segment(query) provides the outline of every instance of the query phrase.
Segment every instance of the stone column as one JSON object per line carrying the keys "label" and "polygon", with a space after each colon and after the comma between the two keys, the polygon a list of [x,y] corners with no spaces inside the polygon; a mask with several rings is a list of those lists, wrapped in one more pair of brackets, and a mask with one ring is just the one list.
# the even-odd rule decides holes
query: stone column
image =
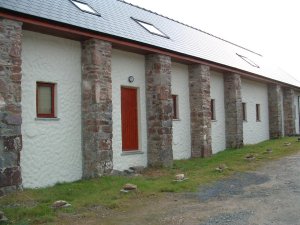
{"label": "stone column", "polygon": [[231,73],[224,73],[224,90],[225,112],[226,134],[226,148],[239,148],[243,146],[243,124],[242,109],[241,86],[241,80],[240,75]]}
{"label": "stone column", "polygon": [[203,65],[198,64],[194,65],[189,65],[189,91],[190,101],[191,123],[191,157],[206,157],[212,155],[211,138],[211,110],[210,103],[211,105],[210,88],[210,67]]}
{"label": "stone column", "polygon": [[280,138],[282,135],[282,90],[280,85],[274,84],[268,84],[268,98],[269,118],[269,130],[270,138],[272,139],[276,138]]}
{"label": "stone column", "polygon": [[113,168],[112,135],[112,91],[111,68],[111,61],[112,47],[110,43],[95,39],[91,39],[83,42],[82,45],[82,138],[83,144],[82,148],[83,154],[83,178],[91,178],[110,173]]}
{"label": "stone column", "polygon": [[22,121],[21,98],[21,83],[22,75],[21,71],[22,29],[22,23],[15,21],[0,18],[0,44],[1,48],[0,55],[0,196],[12,191],[20,189],[22,184],[20,162],[20,152],[22,149],[22,140],[21,127]]}
{"label": "stone column", "polygon": [[285,136],[290,136],[295,134],[296,133],[295,124],[295,113],[294,94],[294,90],[291,88],[284,88],[283,91],[283,100],[284,118],[284,132]]}
{"label": "stone column", "polygon": [[171,166],[173,161],[172,138],[173,138],[172,131],[172,109],[173,111],[171,92],[171,58],[163,55],[152,54],[146,56],[146,90],[147,112],[148,136],[148,166],[158,167],[165,166],[163,167]]}

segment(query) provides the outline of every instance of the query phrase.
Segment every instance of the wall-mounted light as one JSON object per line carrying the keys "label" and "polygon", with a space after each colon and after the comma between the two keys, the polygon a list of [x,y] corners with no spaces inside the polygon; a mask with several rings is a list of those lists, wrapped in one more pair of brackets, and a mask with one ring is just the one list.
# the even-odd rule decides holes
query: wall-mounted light
{"label": "wall-mounted light", "polygon": [[129,76],[128,79],[128,80],[130,83],[134,82],[134,77],[133,76]]}

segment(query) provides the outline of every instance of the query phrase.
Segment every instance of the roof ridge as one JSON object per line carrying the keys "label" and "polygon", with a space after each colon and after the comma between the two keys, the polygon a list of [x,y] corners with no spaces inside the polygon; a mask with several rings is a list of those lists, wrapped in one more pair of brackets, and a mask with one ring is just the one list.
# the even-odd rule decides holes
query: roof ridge
{"label": "roof ridge", "polygon": [[124,0],[116,0],[118,1],[132,6],[143,10],[151,13],[162,17],[180,24],[193,29],[201,32],[211,36],[215,38],[233,45],[238,47],[255,54],[262,57],[262,55],[261,54],[244,47],[240,45],[234,43],[230,41],[226,40],[222,38],[207,32],[200,29],[184,23],[166,16],[150,10],[134,4],[127,2]]}

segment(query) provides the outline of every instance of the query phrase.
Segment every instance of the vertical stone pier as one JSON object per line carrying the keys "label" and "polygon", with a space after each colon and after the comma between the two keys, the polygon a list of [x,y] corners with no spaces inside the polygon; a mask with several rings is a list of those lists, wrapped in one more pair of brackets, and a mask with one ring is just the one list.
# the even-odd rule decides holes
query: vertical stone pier
{"label": "vertical stone pier", "polygon": [[21,62],[22,40],[22,23],[15,21],[0,18],[0,44],[1,48],[0,55],[0,196],[13,191],[20,189],[22,184],[20,162],[20,152],[22,149],[22,139],[21,128],[22,120],[21,97],[21,89],[22,71],[21,67],[22,61]]}
{"label": "vertical stone pier", "polygon": [[91,39],[83,42],[82,45],[82,138],[83,144],[82,148],[83,154],[83,178],[91,178],[110,173],[113,168],[112,135],[112,90],[111,67],[112,47],[110,43],[95,39]]}
{"label": "vertical stone pier", "polygon": [[294,94],[294,90],[291,88],[283,88],[283,99],[284,117],[284,132],[285,136],[291,136],[295,134],[296,133],[295,120],[295,113]]}
{"label": "vertical stone pier", "polygon": [[171,166],[173,161],[172,138],[173,138],[172,131],[172,113],[173,107],[172,107],[171,84],[171,57],[156,54],[146,55],[146,90],[147,112],[148,136],[148,165],[155,167],[166,167]]}
{"label": "vertical stone pier", "polygon": [[225,108],[226,142],[226,148],[239,148],[243,147],[243,123],[242,108],[241,85],[241,79],[240,75],[232,73],[224,73],[224,96]]}
{"label": "vertical stone pier", "polygon": [[269,131],[270,137],[271,139],[280,138],[282,135],[282,108],[282,90],[280,85],[274,84],[268,84],[268,98],[269,118]]}
{"label": "vertical stone pier", "polygon": [[207,157],[212,154],[211,137],[211,110],[210,103],[211,105],[210,89],[210,67],[204,65],[197,64],[189,66],[189,91],[190,101],[191,123],[191,157]]}

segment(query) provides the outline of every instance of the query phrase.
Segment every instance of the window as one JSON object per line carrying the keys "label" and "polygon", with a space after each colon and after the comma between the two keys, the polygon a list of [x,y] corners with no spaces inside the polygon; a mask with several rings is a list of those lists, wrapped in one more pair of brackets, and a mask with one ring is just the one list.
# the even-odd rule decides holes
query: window
{"label": "window", "polygon": [[100,14],[87,4],[79,1],[71,0],[72,3],[78,8],[82,11],[93,14],[100,16],[101,16]]}
{"label": "window", "polygon": [[37,117],[42,118],[55,118],[55,84],[51,83],[49,83],[37,82],[36,91],[36,101]]}
{"label": "window", "polygon": [[173,105],[173,119],[179,119],[178,110],[178,95],[172,95]]}
{"label": "window", "polygon": [[211,120],[216,120],[215,107],[215,99],[211,99],[211,105],[210,103],[211,113]]}
{"label": "window", "polygon": [[242,111],[243,121],[247,121],[247,112],[246,103],[242,103]]}
{"label": "window", "polygon": [[132,19],[145,29],[152,34],[153,34],[167,38],[170,38],[167,35],[162,32],[157,28],[153,25],[149,23],[145,22],[132,18]]}
{"label": "window", "polygon": [[260,121],[260,104],[256,104],[256,121]]}
{"label": "window", "polygon": [[255,67],[260,68],[256,63],[245,56],[241,55],[237,53],[235,54],[237,55],[242,59],[252,66]]}

